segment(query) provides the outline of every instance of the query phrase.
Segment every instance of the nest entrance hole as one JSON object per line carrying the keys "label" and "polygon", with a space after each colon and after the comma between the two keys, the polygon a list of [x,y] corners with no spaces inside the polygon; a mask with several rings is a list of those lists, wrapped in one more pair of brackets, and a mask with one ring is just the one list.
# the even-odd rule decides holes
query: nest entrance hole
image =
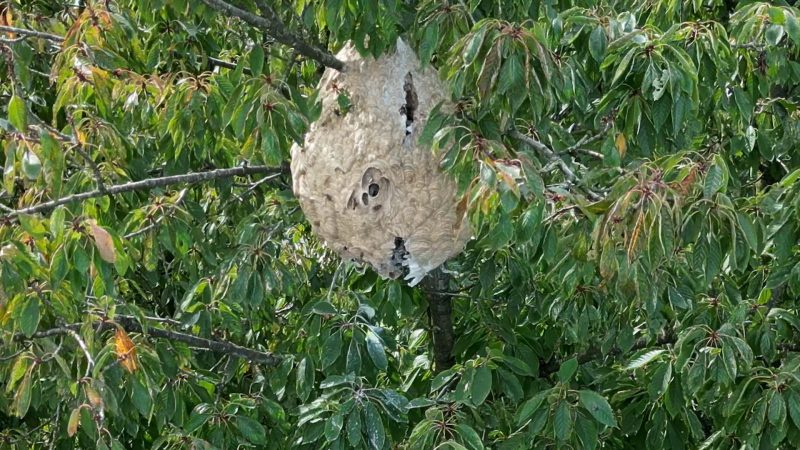
{"label": "nest entrance hole", "polygon": [[412,73],[408,72],[405,77],[404,82],[403,89],[405,93],[405,103],[401,106],[400,111],[406,118],[406,122],[405,135],[407,136],[411,134],[414,120],[415,120],[415,113],[418,107],[418,99],[416,91],[414,87]]}
{"label": "nest entrance hole", "polygon": [[401,275],[404,278],[409,274],[409,268],[406,261],[408,252],[405,246],[405,239],[401,237],[394,237],[394,248],[392,251],[390,262],[392,268],[389,274],[391,278],[396,278]]}

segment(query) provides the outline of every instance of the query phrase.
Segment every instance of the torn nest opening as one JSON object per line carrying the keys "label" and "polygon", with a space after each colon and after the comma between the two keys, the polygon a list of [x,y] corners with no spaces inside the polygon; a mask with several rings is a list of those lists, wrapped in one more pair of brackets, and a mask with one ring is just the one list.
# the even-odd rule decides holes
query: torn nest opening
{"label": "torn nest opening", "polygon": [[[343,257],[368,263],[382,276],[391,278],[404,277],[414,286],[429,272],[462,250],[470,234],[465,218],[457,209],[456,187],[452,179],[439,170],[439,159],[430,149],[419,145],[418,138],[433,108],[447,99],[447,92],[434,71],[422,68],[415,54],[402,40],[398,40],[395,53],[376,59],[361,57],[350,44],[337,54],[337,58],[345,62],[344,71],[326,69],[318,89],[322,107],[320,118],[312,124],[303,145],[295,145],[292,150],[293,189],[314,231],[333,249]],[[347,92],[350,104],[345,114],[338,105],[340,92]]]}

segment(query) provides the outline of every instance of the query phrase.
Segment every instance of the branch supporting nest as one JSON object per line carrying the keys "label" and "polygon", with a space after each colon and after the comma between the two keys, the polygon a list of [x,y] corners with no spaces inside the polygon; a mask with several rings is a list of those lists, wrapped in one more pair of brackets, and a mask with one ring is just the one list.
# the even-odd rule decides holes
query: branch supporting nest
{"label": "branch supporting nest", "polygon": [[274,10],[265,4],[259,6],[264,16],[262,16],[246,11],[221,0],[201,0],[208,6],[229,16],[236,17],[253,26],[263,31],[280,43],[294,48],[297,53],[319,62],[325,66],[341,71],[344,69],[344,63],[326,51],[316,46],[310,44],[290,32],[280,20]]}
{"label": "branch supporting nest", "polygon": [[0,209],[6,211],[5,216],[14,216],[22,214],[32,214],[50,210],[62,205],[78,201],[110,195],[139,190],[146,190],[171,185],[185,183],[197,183],[216,179],[255,174],[269,174],[270,180],[277,178],[283,174],[284,170],[280,168],[261,166],[243,166],[234,168],[219,169],[180,175],[153,178],[106,187],[86,192],[69,195],[61,198],[19,209],[13,209],[0,205]]}

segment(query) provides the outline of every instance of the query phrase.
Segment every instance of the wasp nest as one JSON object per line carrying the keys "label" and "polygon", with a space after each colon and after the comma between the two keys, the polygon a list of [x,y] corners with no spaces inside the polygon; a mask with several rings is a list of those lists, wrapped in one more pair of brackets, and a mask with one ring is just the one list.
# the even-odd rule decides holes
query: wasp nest
{"label": "wasp nest", "polygon": [[446,98],[446,90],[432,69],[423,70],[414,52],[403,41],[398,40],[395,53],[378,59],[362,58],[350,44],[336,55],[345,63],[345,71],[325,70],[319,88],[322,106],[321,117],[310,127],[303,146],[295,145],[292,150],[293,189],[313,229],[324,241],[344,258],[367,262],[382,276],[392,278],[403,276],[414,286],[430,271],[461,251],[471,235],[462,212],[458,211],[455,183],[439,170],[438,157],[417,142],[432,109]]}

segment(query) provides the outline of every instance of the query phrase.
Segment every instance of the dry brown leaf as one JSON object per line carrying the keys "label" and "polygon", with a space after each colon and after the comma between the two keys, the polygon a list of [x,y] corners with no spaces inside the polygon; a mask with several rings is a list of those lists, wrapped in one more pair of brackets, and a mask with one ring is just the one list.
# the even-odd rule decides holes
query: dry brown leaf
{"label": "dry brown leaf", "polygon": [[96,224],[95,220],[90,220],[89,223],[92,235],[94,238],[96,246],[100,255],[103,260],[109,263],[114,263],[116,260],[116,254],[113,239],[108,231]]}
{"label": "dry brown leaf", "polygon": [[121,365],[129,372],[132,373],[137,370],[138,367],[136,359],[136,352],[135,345],[125,331],[120,327],[118,327],[115,336],[115,343],[116,353]]}

